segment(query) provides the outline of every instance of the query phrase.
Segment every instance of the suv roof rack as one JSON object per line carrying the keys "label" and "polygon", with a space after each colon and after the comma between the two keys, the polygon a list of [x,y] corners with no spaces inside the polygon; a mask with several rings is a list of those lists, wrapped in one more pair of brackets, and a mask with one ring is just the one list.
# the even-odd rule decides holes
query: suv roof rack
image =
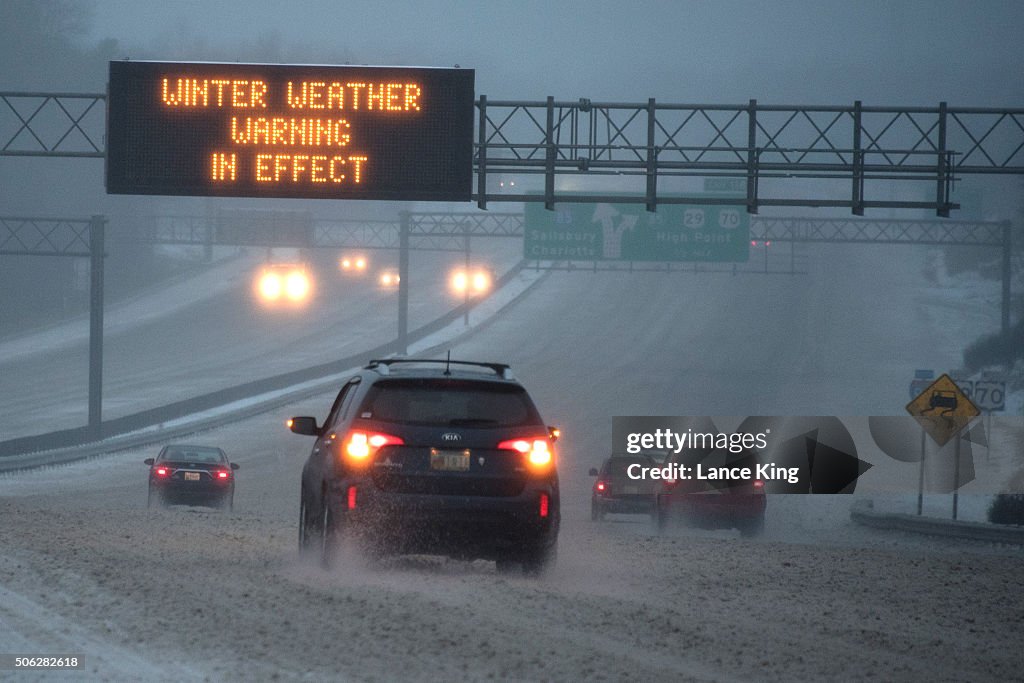
{"label": "suv roof rack", "polygon": [[514,379],[509,365],[499,363],[464,361],[444,359],[389,358],[387,359],[371,359],[365,369],[375,369],[383,375],[389,375],[390,365],[413,363],[446,364],[446,375],[448,365],[474,366],[489,369],[503,379]]}

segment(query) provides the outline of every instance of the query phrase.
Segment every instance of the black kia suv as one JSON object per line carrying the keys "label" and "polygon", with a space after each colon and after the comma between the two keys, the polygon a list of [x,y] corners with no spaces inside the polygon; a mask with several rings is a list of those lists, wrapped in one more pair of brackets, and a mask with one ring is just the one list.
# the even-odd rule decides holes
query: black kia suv
{"label": "black kia suv", "polygon": [[302,552],[319,552],[323,566],[330,568],[340,552],[340,538],[353,537],[371,557],[389,554],[437,554],[466,559],[492,559],[502,573],[520,567],[528,574],[538,574],[554,561],[560,517],[558,476],[553,445],[558,431],[545,425],[524,387],[514,380],[507,364],[401,358],[372,361],[343,386],[322,426],[312,417],[296,417],[287,421],[291,431],[318,439],[302,471],[298,542]]}

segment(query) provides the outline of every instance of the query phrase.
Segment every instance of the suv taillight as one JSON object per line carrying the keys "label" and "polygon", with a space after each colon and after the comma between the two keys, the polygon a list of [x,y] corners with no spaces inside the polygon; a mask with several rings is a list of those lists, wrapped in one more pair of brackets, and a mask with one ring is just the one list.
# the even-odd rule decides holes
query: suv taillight
{"label": "suv taillight", "polygon": [[523,438],[511,439],[498,443],[497,450],[512,450],[524,454],[530,466],[535,469],[545,469],[552,464],[553,456],[549,437],[527,437]]}
{"label": "suv taillight", "polygon": [[348,461],[355,463],[364,463],[369,461],[376,451],[385,446],[396,445],[404,445],[404,440],[399,437],[382,433],[353,430],[347,436],[342,445],[342,452]]}

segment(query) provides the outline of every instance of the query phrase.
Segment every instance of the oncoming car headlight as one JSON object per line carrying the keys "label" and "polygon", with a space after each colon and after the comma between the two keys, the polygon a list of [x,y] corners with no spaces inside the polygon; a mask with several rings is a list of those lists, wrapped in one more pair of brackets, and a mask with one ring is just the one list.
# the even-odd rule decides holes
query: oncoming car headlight
{"label": "oncoming car headlight", "polygon": [[259,292],[263,299],[272,301],[280,298],[282,291],[282,282],[279,274],[272,272],[267,272],[262,275],[259,280]]}
{"label": "oncoming car headlight", "polygon": [[492,280],[490,272],[484,269],[477,269],[468,271],[463,269],[457,269],[450,274],[449,281],[449,287],[453,293],[461,295],[482,295],[487,293],[491,288],[492,284]]}
{"label": "oncoming car headlight", "polygon": [[312,292],[312,279],[303,266],[299,265],[271,265],[263,268],[257,277],[255,285],[256,297],[263,303],[269,305],[285,302],[293,304],[302,304],[308,301]]}
{"label": "oncoming car headlight", "polygon": [[299,271],[295,271],[288,274],[285,279],[285,284],[284,288],[286,296],[293,301],[299,301],[303,300],[308,296],[310,285],[308,277],[304,272]]}

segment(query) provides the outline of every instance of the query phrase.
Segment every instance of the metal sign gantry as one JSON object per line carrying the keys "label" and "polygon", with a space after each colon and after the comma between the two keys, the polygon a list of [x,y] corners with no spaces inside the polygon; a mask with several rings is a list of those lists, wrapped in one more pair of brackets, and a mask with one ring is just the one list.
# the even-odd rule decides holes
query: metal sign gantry
{"label": "metal sign gantry", "polygon": [[4,156],[22,156],[106,158],[105,137],[106,95],[81,93],[0,92],[0,154]]}
{"label": "metal sign gantry", "polygon": [[[861,216],[866,208],[931,208],[944,217],[957,206],[950,200],[954,179],[969,174],[1024,174],[1024,108],[949,107],[944,101],[933,107],[868,107],[859,102],[836,106],[766,105],[753,100],[740,105],[662,103],[652,98],[645,103],[574,101],[504,101],[480,96],[476,102],[477,126],[473,164],[477,182],[473,199],[482,210],[489,202],[542,201],[551,209],[556,201],[644,203],[651,212],[661,203],[709,203],[707,197],[663,196],[658,191],[668,179],[683,177],[722,177],[743,179],[746,189],[743,202],[751,214],[766,206],[844,207]],[[105,157],[105,94],[0,92],[0,156]],[[489,187],[489,177],[506,175],[543,176],[543,192],[514,194]],[[895,181],[927,186],[934,200],[878,200],[870,195]],[[643,188],[619,193],[588,189],[609,176],[635,180]],[[836,199],[833,186],[817,197],[797,181],[840,181],[849,188],[846,198]],[[558,180],[583,181],[583,192],[566,193],[556,186]],[[801,188],[787,197],[786,187]]]}
{"label": "metal sign gantry", "polygon": [[[1010,222],[873,219],[854,218],[850,219],[752,216],[749,239],[759,243],[858,243],[998,247],[1002,254],[1001,330],[1009,328],[1012,243],[1012,226]],[[403,218],[394,221],[336,220],[311,219],[308,238],[296,241],[290,225],[282,226],[280,231],[263,235],[263,241],[234,242],[222,239],[217,230],[217,218],[190,216],[155,216],[140,238],[155,243],[203,245],[228,244],[313,248],[395,249],[401,247]],[[524,238],[525,216],[518,213],[476,212],[406,212],[409,248],[417,250],[465,251],[466,239],[473,237]],[[535,267],[576,271],[737,272],[737,267],[705,264],[644,264],[611,261],[599,264],[595,262],[566,262]],[[796,273],[795,262],[788,270],[771,271],[766,267],[762,272]]]}
{"label": "metal sign gantry", "polygon": [[[557,201],[645,203],[652,212],[659,203],[709,203],[707,198],[665,197],[658,195],[659,181],[673,177],[724,177],[745,179],[745,203],[750,214],[765,206],[847,207],[860,216],[866,208],[934,208],[944,218],[955,205],[950,198],[954,178],[967,174],[989,173],[1024,174],[1024,109],[954,108],[943,102],[936,107],[868,107],[859,102],[842,106],[763,105],[752,99],[745,105],[665,104],[652,99],[643,104],[556,101],[550,96],[543,102],[490,101],[484,95],[478,100],[477,201],[481,209],[490,201],[538,201],[537,195],[494,195],[487,190],[487,174],[532,173],[544,175],[543,201],[549,209]],[[643,192],[609,197],[607,193],[564,196],[556,192],[555,177],[598,175],[641,176],[645,186]],[[842,180],[850,187],[848,200],[824,196],[777,196],[766,184],[774,179]],[[868,182],[919,181],[933,186],[935,201],[869,200]]]}
{"label": "metal sign gantry", "polygon": [[[757,240],[845,243],[897,243],[931,245],[1003,246],[1009,226],[1009,222],[928,220],[807,218],[803,217],[771,217],[758,215],[750,219],[750,239]],[[161,244],[259,246],[270,247],[392,249],[398,248],[400,220],[316,219],[311,220],[311,235],[300,240],[294,239],[294,232],[286,228],[275,234],[262,233],[253,239],[242,241],[223,238],[217,229],[218,217],[160,215],[150,217],[150,225],[140,227],[139,240]],[[437,239],[414,248],[421,250],[462,251],[461,243],[452,242],[462,236],[501,238],[524,238],[525,214],[512,212],[488,212],[408,212],[410,237]]]}
{"label": "metal sign gantry", "polygon": [[104,248],[106,217],[95,215],[88,219],[13,217],[0,216],[0,255],[17,256],[44,256],[90,258],[90,296],[88,408],[88,426],[95,437],[99,437],[102,418],[103,317],[104,311]]}

